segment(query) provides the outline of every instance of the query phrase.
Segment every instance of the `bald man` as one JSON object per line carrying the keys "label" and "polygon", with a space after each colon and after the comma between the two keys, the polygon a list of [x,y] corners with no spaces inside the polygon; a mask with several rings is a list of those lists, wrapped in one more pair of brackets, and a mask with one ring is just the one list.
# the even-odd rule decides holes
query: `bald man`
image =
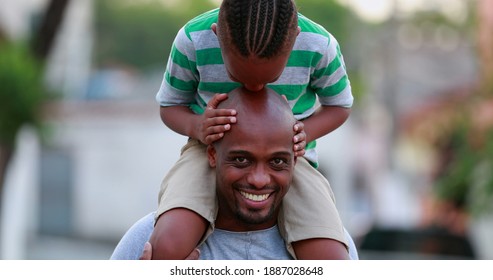
{"label": "bald man", "polygon": [[[292,140],[294,134],[293,127],[296,121],[288,104],[284,98],[268,88],[258,92],[249,92],[241,87],[228,94],[228,99],[218,105],[222,108],[233,108],[237,110],[238,121],[222,139],[208,146],[203,152],[207,154],[210,167],[214,169],[216,174],[217,211],[214,226],[210,228],[199,246],[200,259],[293,259],[279,230],[278,223],[283,199],[290,188],[297,159],[294,154]],[[153,218],[151,213],[136,223],[125,235],[116,248],[110,259],[129,259],[150,258],[150,248],[148,243],[144,255],[142,255],[144,245],[149,239],[153,229]],[[349,256],[345,245],[334,240],[333,257],[341,259],[347,258],[358,259],[352,240],[346,232],[349,242]],[[197,258],[196,251],[189,258]]]}

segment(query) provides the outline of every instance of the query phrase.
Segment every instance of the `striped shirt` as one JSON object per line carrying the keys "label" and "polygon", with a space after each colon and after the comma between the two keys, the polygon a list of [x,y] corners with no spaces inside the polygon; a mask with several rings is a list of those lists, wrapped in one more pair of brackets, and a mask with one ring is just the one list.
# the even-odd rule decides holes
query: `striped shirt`
{"label": "striped shirt", "polygon": [[[301,31],[297,38],[285,68],[278,80],[266,86],[286,96],[295,116],[299,121],[313,114],[320,105],[351,107],[353,102],[353,97],[342,54],[337,40],[326,30],[321,26],[302,15],[298,13],[298,21]],[[230,79],[224,66],[218,39],[210,26],[217,22],[219,9],[215,9],[198,16],[191,20],[183,27],[179,31],[173,43],[163,80],[155,98],[161,106],[188,106],[197,114],[203,113],[207,103],[215,93],[227,93],[242,85]],[[317,167],[318,161],[315,149],[315,140],[307,144],[305,157]]]}

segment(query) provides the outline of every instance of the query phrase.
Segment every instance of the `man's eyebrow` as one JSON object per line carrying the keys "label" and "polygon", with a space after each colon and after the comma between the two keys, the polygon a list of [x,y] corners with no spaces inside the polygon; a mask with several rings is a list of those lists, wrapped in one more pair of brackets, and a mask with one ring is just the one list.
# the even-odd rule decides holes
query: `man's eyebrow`
{"label": "man's eyebrow", "polygon": [[274,153],[273,152],[273,156],[285,156],[289,157],[293,154],[289,151],[279,151]]}
{"label": "man's eyebrow", "polygon": [[[228,155],[240,155],[247,156],[252,154],[251,152],[244,150],[232,150],[228,152]],[[278,151],[271,154],[272,157],[289,157],[293,154],[289,151]]]}
{"label": "man's eyebrow", "polygon": [[227,153],[230,154],[248,155],[251,154],[249,151],[243,150],[231,150]]}

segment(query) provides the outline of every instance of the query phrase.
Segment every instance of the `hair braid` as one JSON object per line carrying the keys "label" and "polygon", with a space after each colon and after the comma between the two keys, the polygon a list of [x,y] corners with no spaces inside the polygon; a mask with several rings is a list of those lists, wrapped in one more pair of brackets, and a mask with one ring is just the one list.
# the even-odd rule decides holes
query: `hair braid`
{"label": "hair braid", "polygon": [[262,51],[261,56],[269,57],[273,56],[275,52],[282,48],[284,44],[290,28],[291,26],[290,22],[292,21],[293,17],[294,8],[291,0],[278,0],[275,2],[279,2],[275,16],[272,20],[274,25],[273,32],[272,36],[269,41],[270,41]]}
{"label": "hair braid", "polygon": [[255,45],[254,52],[258,54],[265,44],[265,43],[267,36],[265,35],[269,33],[268,27],[269,28],[267,24],[269,23],[268,14],[273,5],[273,1],[262,1],[260,4],[262,5],[259,10],[258,20],[257,27],[257,31],[255,35]]}
{"label": "hair braid", "polygon": [[292,36],[297,25],[297,21],[296,8],[293,0],[223,0],[220,10],[219,23],[225,26],[225,47],[230,42],[239,52],[243,56],[255,55],[261,58],[269,58],[274,56],[287,45],[288,41],[292,42]]}
{"label": "hair braid", "polygon": [[224,4],[226,4],[226,9],[229,10],[226,14],[226,20],[229,24],[227,26],[229,30],[229,34],[231,38],[234,45],[242,55],[247,56],[249,53],[247,46],[244,42],[247,34],[245,28],[241,28],[247,25],[247,21],[248,1],[224,1]]}
{"label": "hair braid", "polygon": [[258,16],[260,0],[253,0],[250,9],[249,23],[248,34],[246,38],[246,39],[248,43],[250,53],[254,52],[254,51],[256,47],[256,43],[257,33],[259,32],[258,28],[258,24],[259,16]]}

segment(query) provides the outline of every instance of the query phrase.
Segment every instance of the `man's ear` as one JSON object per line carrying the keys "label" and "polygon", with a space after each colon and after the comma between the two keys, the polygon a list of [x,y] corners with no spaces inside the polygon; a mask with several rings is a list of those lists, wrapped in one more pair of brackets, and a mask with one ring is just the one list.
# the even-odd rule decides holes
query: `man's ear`
{"label": "man's ear", "polygon": [[210,167],[215,168],[216,166],[216,156],[217,154],[215,148],[213,144],[209,144],[207,148],[207,154],[209,162]]}

